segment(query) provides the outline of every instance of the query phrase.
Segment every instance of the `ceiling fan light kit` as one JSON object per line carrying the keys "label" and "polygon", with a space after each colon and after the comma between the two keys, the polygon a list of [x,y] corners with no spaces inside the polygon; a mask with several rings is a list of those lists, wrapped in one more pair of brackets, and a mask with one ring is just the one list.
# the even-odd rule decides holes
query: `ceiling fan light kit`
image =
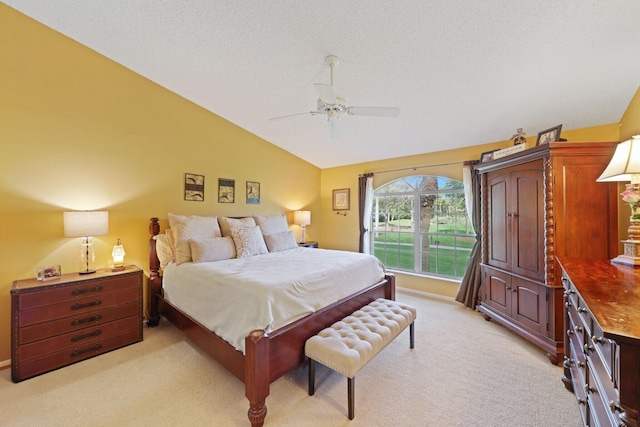
{"label": "ceiling fan light kit", "polygon": [[339,60],[335,55],[330,55],[325,58],[325,64],[329,66],[330,70],[330,84],[320,83],[314,83],[318,96],[316,110],[307,112],[293,114],[272,118],[269,120],[276,120],[295,116],[308,114],[313,115],[323,114],[327,116],[331,137],[335,137],[340,136],[342,132],[341,119],[341,114],[364,116],[387,117],[396,117],[400,114],[400,109],[396,107],[378,107],[348,106],[346,99],[343,95],[336,93],[334,83],[334,67],[338,64]]}

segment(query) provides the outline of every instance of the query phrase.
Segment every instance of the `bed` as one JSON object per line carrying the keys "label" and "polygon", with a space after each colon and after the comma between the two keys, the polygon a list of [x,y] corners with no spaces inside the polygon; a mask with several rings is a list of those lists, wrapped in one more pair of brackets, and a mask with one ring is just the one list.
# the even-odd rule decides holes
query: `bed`
{"label": "bed", "polygon": [[[305,361],[304,344],[308,338],[377,298],[395,299],[395,277],[385,272],[379,277],[357,290],[349,290],[349,294],[327,304],[322,303],[320,307],[304,308],[298,313],[290,313],[284,319],[269,321],[267,327],[249,330],[239,344],[235,339],[212,331],[211,325],[205,326],[208,320],[202,320],[199,315],[190,314],[181,301],[177,304],[175,296],[164,293],[161,263],[158,254],[158,238],[161,234],[159,219],[155,217],[150,219],[149,229],[150,307],[149,326],[157,326],[161,317],[165,317],[188,337],[194,343],[245,384],[245,395],[249,402],[248,418],[252,426],[262,426],[267,414],[266,398],[269,394],[270,384]],[[290,249],[291,254],[301,251],[320,251],[317,249]],[[239,298],[251,298],[254,292],[250,291]],[[213,288],[212,293],[221,292],[219,288]],[[186,262],[184,270],[191,267]]]}

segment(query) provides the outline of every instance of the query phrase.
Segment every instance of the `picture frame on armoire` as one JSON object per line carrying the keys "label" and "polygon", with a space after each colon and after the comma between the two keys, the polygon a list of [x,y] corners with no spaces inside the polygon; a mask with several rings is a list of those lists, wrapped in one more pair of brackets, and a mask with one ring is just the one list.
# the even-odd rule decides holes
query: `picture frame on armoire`
{"label": "picture frame on armoire", "polygon": [[550,142],[561,141],[560,136],[562,124],[550,128],[539,132],[537,137],[536,146],[546,144]]}

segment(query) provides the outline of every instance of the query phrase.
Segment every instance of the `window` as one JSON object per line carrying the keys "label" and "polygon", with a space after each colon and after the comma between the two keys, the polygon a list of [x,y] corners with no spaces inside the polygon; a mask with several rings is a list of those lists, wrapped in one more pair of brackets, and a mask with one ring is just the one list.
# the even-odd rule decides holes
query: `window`
{"label": "window", "polygon": [[461,181],[435,176],[410,176],[388,183],[375,190],[373,199],[371,232],[373,254],[390,269],[451,278],[462,278],[475,240],[475,233],[469,221],[465,205],[463,186]]}

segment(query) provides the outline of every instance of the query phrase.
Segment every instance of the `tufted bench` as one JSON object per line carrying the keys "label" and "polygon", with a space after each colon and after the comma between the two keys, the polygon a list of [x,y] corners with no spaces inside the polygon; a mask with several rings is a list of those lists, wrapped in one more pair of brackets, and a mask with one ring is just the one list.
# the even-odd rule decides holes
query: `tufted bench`
{"label": "tufted bench", "polygon": [[309,359],[309,395],[313,395],[315,391],[315,363],[318,362],[348,377],[348,415],[351,421],[354,417],[354,404],[355,374],[408,326],[410,327],[410,348],[414,348],[414,321],[416,317],[416,308],[395,301],[379,298],[358,310],[342,320],[323,330],[305,342],[305,354]]}

